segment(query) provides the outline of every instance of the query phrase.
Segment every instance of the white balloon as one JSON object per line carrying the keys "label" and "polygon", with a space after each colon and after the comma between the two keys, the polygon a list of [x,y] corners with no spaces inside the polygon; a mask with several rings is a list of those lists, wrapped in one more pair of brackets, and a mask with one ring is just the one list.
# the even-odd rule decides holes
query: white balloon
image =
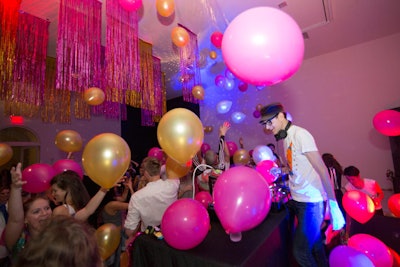
{"label": "white balloon", "polygon": [[220,101],[217,105],[217,110],[219,114],[224,114],[228,112],[229,112],[230,109],[232,105],[232,101],[226,100],[222,100],[224,101]]}
{"label": "white balloon", "polygon": [[260,162],[264,160],[274,160],[274,156],[272,151],[268,146],[264,145],[258,145],[260,146],[256,146],[253,150],[253,154],[252,155],[253,159],[256,164],[256,165]]}
{"label": "white balloon", "polygon": [[234,112],[231,116],[233,122],[236,123],[241,123],[246,117],[246,115],[244,113],[240,112]]}

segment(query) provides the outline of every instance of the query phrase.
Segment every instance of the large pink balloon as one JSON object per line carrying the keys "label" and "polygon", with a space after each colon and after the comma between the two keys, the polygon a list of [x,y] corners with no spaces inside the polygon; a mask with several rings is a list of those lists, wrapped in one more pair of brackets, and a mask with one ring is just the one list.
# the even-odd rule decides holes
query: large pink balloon
{"label": "large pink balloon", "polygon": [[209,204],[211,204],[213,201],[211,194],[207,191],[199,191],[195,196],[195,200],[199,201],[206,209],[208,208]]}
{"label": "large pink balloon", "polygon": [[213,196],[214,202],[214,209],[223,227],[227,233],[237,233],[254,228],[264,220],[270,210],[271,204],[271,197],[268,183],[260,173],[251,168],[243,166],[236,166],[224,171],[218,178],[214,186]]}
{"label": "large pink balloon", "polygon": [[[364,253],[373,263],[375,267],[387,267],[393,265],[393,258],[389,248],[380,240],[377,238],[368,234],[359,233],[361,234],[356,234],[350,237],[348,241],[348,246],[352,247],[359,251]],[[362,264],[358,266],[363,266]]]}
{"label": "large pink balloon", "polygon": [[374,116],[373,121],[374,128],[382,134],[388,136],[399,136],[400,134],[400,113],[399,111],[391,110],[384,110],[379,112]]}
{"label": "large pink balloon", "polygon": [[272,170],[274,169],[272,168],[278,168],[278,166],[274,161],[270,160],[263,160],[257,164],[256,169],[266,180],[269,184],[273,183],[277,178]]}
{"label": "large pink balloon", "polygon": [[360,223],[365,223],[371,219],[374,215],[375,211],[375,207],[374,203],[370,197],[364,193],[356,190],[352,190],[345,193],[342,199],[343,206],[345,210],[349,216]]}
{"label": "large pink balloon", "polygon": [[162,218],[161,227],[165,241],[171,246],[177,249],[184,250],[194,248],[202,242],[208,233],[210,226],[210,219],[207,211],[200,202],[189,198],[183,198],[176,201],[169,206],[164,213]]}
{"label": "large pink balloon", "polygon": [[359,251],[352,247],[343,245],[339,245],[333,249],[329,255],[329,266],[332,267],[361,267],[359,266],[368,267],[374,267],[374,265],[370,259],[362,252]]}
{"label": "large pink balloon", "polygon": [[71,170],[77,173],[82,180],[83,178],[83,170],[80,164],[71,159],[62,159],[57,161],[53,164],[54,174],[56,175],[65,171],[70,170]]}
{"label": "large pink balloon", "polygon": [[286,13],[278,9],[270,7],[255,7],[247,10],[237,16],[228,26],[224,34],[222,42],[222,55],[227,66],[237,78],[245,82],[255,85],[262,85],[264,86],[276,84],[289,78],[298,70],[302,62],[304,53],[304,42],[301,30],[293,18]]}
{"label": "large pink balloon", "polygon": [[45,192],[50,186],[50,180],[54,177],[55,173],[53,168],[51,165],[43,163],[35,163],[25,168],[22,172],[22,180],[23,180],[28,182],[22,186],[23,190],[30,193],[38,193]]}

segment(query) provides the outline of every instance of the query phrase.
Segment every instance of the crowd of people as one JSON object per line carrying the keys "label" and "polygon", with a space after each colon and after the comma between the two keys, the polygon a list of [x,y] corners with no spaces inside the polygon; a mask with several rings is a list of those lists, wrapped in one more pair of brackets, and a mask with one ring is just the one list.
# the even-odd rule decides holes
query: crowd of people
{"label": "crowd of people", "polygon": [[[225,138],[231,126],[227,121],[219,127],[219,144],[217,153],[210,149],[204,152],[200,150],[193,158],[191,170],[181,178],[168,179],[165,170],[165,159],[161,160],[151,156],[144,158],[140,164],[133,162],[124,177],[112,188],[98,188],[92,193],[84,182],[88,177],[81,178],[75,171],[65,171],[54,176],[50,183],[51,187],[46,193],[30,194],[22,190],[25,182],[22,178],[20,162],[8,172],[3,174],[0,186],[0,266],[116,266],[120,266],[120,255],[127,251],[137,235],[150,227],[159,227],[165,210],[176,200],[183,197],[193,197],[196,192],[203,191],[212,192],[212,184],[209,179],[217,179],[221,173],[232,167],[232,159]],[[324,245],[324,234],[323,225],[331,224],[333,230],[342,231],[346,223],[346,213],[342,204],[343,192],[353,190],[361,190],[374,200],[377,214],[383,214],[381,202],[383,198],[383,192],[375,180],[362,178],[358,169],[353,166],[343,168],[331,153],[326,153],[321,155],[314,139],[310,132],[288,120],[283,106],[279,103],[273,103],[262,108],[260,124],[273,134],[277,141],[282,140],[285,153],[285,159],[276,153],[274,144],[268,144],[275,157],[276,163],[282,170],[282,174],[288,175],[291,198],[285,205],[291,218],[293,238],[293,255],[297,264],[301,266],[328,266],[326,251]],[[108,222],[117,226],[122,235],[119,246],[109,258],[101,260],[98,245],[93,235],[96,228]],[[349,182],[343,187],[342,182],[343,175]],[[243,149],[243,138],[238,141]]]}

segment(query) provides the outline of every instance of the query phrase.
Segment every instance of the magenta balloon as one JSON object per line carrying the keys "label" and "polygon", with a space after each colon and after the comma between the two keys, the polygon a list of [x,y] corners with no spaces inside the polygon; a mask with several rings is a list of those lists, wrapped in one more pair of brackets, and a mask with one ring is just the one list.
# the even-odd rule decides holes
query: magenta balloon
{"label": "magenta balloon", "polygon": [[329,266],[332,267],[361,267],[359,266],[366,267],[374,267],[374,265],[372,261],[363,253],[349,246],[341,245],[339,245],[332,250],[329,255]]}
{"label": "magenta balloon", "polygon": [[217,75],[215,79],[215,85],[219,87],[224,88],[226,78],[222,75]]}
{"label": "magenta balloon", "polygon": [[213,201],[211,194],[207,191],[199,191],[195,196],[195,200],[199,201],[206,209],[208,208],[209,204],[211,204]]}
{"label": "magenta balloon", "polygon": [[184,250],[194,248],[202,242],[208,233],[210,226],[210,220],[208,212],[201,203],[193,199],[187,198],[183,198],[176,201],[169,206],[164,213],[162,218],[161,227],[165,241],[171,246],[177,249]]}
{"label": "magenta balloon", "polygon": [[382,134],[388,136],[399,136],[400,134],[400,112],[393,110],[384,110],[380,112],[379,112],[374,116],[373,121],[374,128]]}
{"label": "magenta balloon", "polygon": [[374,216],[375,212],[375,206],[373,201],[366,193],[356,190],[352,190],[347,192],[343,195],[342,202],[343,206],[347,214],[352,218],[360,223],[364,224],[370,220]]}
{"label": "magenta balloon", "polygon": [[233,157],[233,156],[238,149],[238,148],[235,142],[231,141],[227,141],[226,144],[228,148],[230,156]]}
{"label": "magenta balloon", "polygon": [[201,152],[204,154],[209,150],[211,149],[210,145],[207,143],[203,143],[201,146]]}
{"label": "magenta balloon", "polygon": [[41,193],[45,191],[50,188],[50,180],[54,177],[55,173],[53,168],[51,165],[43,163],[37,163],[29,166],[25,168],[22,172],[22,180],[27,181],[27,183],[23,185],[22,189],[27,192],[32,193]]}
{"label": "magenta balloon", "polygon": [[278,168],[278,166],[274,161],[270,160],[263,160],[257,164],[256,169],[266,180],[270,185],[272,183],[276,180],[277,176],[276,178],[272,172],[271,174],[271,169],[274,168]]}
{"label": "magenta balloon", "polygon": [[[348,240],[348,246],[352,247],[361,252],[362,252],[371,260],[375,267],[382,267],[393,266],[393,257],[389,249],[382,241],[375,237],[368,234],[359,233],[361,234],[356,234],[352,236]],[[358,266],[363,266],[362,264]]]}
{"label": "magenta balloon", "polygon": [[264,220],[270,210],[271,204],[271,196],[268,184],[262,175],[254,169],[243,166],[236,166],[224,171],[218,178],[214,186],[213,196],[214,202],[214,209],[223,227],[227,233],[236,233],[248,230],[254,228]]}
{"label": "magenta balloon", "polygon": [[243,92],[247,91],[248,87],[248,84],[244,82],[241,81],[238,86],[239,90],[242,92]]}
{"label": "magenta balloon", "polygon": [[215,31],[217,32],[213,32],[210,39],[211,39],[211,43],[217,48],[220,48],[222,43],[223,35],[221,32]]}
{"label": "magenta balloon", "polygon": [[83,178],[83,170],[80,164],[71,159],[62,159],[57,161],[53,164],[54,174],[56,175],[65,171],[69,170],[73,171],[77,173],[82,180]]}
{"label": "magenta balloon", "polygon": [[224,37],[222,41],[222,52],[223,58],[227,66],[238,79],[254,85],[264,85],[266,86],[276,84],[285,80],[292,76],[299,68],[302,62],[304,53],[304,42],[302,32],[295,20],[286,13],[278,9],[270,7],[255,7],[247,10],[237,16],[228,26],[224,33]]}
{"label": "magenta balloon", "polygon": [[153,157],[157,158],[161,163],[164,159],[164,155],[162,149],[158,147],[154,147],[152,148],[148,151],[148,155],[149,157]]}
{"label": "magenta balloon", "polygon": [[260,111],[256,110],[253,112],[253,117],[255,118],[259,118],[261,115]]}
{"label": "magenta balloon", "polygon": [[119,4],[126,10],[129,11],[135,11],[139,9],[142,5],[142,0],[119,0]]}

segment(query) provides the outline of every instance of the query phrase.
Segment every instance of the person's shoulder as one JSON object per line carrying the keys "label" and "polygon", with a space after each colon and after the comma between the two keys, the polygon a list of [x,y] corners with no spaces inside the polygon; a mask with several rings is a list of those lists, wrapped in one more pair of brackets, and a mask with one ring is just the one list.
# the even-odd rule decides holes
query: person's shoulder
{"label": "person's shoulder", "polygon": [[65,205],[62,205],[55,207],[52,212],[53,215],[69,215],[69,213],[68,209]]}

